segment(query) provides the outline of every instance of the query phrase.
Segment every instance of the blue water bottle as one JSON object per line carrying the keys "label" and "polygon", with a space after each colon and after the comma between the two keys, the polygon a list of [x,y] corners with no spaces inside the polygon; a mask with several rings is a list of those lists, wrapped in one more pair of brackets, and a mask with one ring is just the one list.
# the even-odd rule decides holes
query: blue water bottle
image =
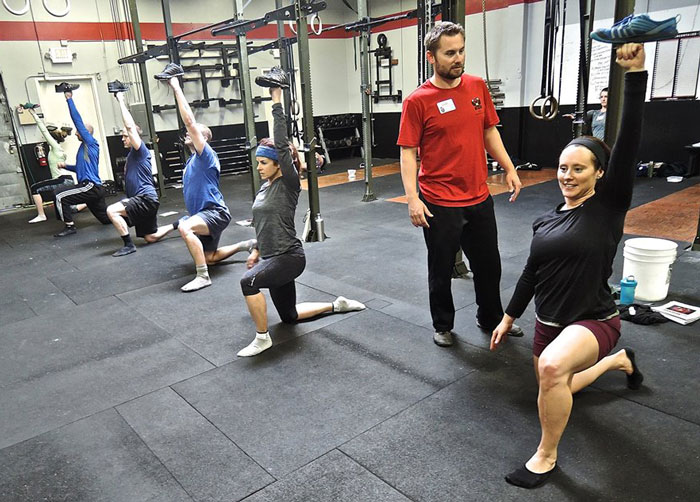
{"label": "blue water bottle", "polygon": [[620,304],[627,305],[634,303],[634,299],[635,289],[638,284],[633,275],[629,275],[628,277],[622,279],[620,285],[621,285],[620,296]]}

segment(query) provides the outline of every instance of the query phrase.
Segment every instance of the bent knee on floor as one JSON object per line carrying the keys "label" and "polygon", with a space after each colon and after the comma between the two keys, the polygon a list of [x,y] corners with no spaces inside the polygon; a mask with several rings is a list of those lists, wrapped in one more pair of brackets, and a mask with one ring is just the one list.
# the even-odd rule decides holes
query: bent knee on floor
{"label": "bent knee on floor", "polygon": [[294,324],[296,323],[298,319],[298,315],[296,311],[296,310],[293,312],[279,313],[280,317],[283,323],[290,324]]}

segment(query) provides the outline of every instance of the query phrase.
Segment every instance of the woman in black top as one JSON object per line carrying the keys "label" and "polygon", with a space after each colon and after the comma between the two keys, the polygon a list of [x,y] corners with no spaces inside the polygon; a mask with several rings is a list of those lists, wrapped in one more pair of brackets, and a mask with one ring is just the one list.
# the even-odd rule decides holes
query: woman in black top
{"label": "woman in black top", "polygon": [[296,293],[294,279],[302,273],[305,267],[305,256],[301,241],[296,236],[294,216],[301,187],[298,171],[299,161],[296,150],[287,138],[287,125],[281,102],[282,90],[278,87],[271,87],[270,92],[273,101],[272,111],[274,124],[273,131],[274,141],[267,138],[261,140],[256,151],[257,169],[264,182],[257,194],[252,209],[257,242],[247,261],[248,270],[241,280],[241,286],[250,313],[256,325],[256,337],[248,346],[238,352],[238,356],[254,356],[271,347],[272,343],[268,330],[266,300],[260,289],[268,288],[272,300],[283,322],[291,323],[326,313],[346,312],[365,309],[364,305],[357,301],[339,297],[333,302],[308,302],[296,304]]}
{"label": "woman in black top", "polygon": [[643,377],[636,367],[633,352],[628,348],[608,356],[620,336],[619,314],[607,284],[617,247],[623,233],[625,215],[630,206],[641,130],[647,75],[644,70],[645,54],[641,44],[626,44],[617,49],[617,64],[626,69],[623,111],[619,133],[612,151],[599,139],[587,136],[574,139],[564,149],[559,157],[558,180],[565,202],[534,221],[530,255],[502,320],[492,334],[491,351],[503,343],[514,320],[520,316],[534,295],[537,316],[533,349],[535,371],[539,385],[538,407],[542,433],[538,449],[524,466],[505,477],[509,483],[528,488],[542,484],[556,467],[558,445],[571,412],[573,394],[590,384],[606,371],[621,370],[627,374],[628,387],[638,389]]}

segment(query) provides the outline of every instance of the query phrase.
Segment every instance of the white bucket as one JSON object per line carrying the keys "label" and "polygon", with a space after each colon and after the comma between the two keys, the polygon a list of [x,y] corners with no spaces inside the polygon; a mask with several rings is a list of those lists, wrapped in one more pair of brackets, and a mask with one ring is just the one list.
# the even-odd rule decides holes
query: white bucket
{"label": "white bucket", "polygon": [[653,238],[635,238],[626,240],[623,252],[624,260],[622,277],[633,275],[638,284],[635,290],[635,299],[648,302],[659,301],[665,299],[669,288],[671,273],[671,266],[675,260],[677,244],[668,240]]}

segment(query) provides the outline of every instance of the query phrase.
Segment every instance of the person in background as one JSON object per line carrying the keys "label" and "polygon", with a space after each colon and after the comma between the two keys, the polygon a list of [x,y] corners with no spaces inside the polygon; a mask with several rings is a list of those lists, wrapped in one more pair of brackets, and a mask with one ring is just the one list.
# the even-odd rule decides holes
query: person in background
{"label": "person in background", "polygon": [[[46,158],[51,178],[31,184],[30,190],[37,212],[37,216],[27,222],[31,224],[43,222],[47,220],[43,202],[55,202],[55,189],[62,187],[69,187],[75,185],[74,178],[66,168],[66,154],[61,145],[67,136],[71,134],[72,128],[65,126],[60,128],[51,124],[46,124],[36,111],[38,105],[29,103],[19,106],[29,112],[34,119],[42,135],[49,146],[49,151]],[[74,213],[85,208],[86,204],[79,204],[71,208]]]}

